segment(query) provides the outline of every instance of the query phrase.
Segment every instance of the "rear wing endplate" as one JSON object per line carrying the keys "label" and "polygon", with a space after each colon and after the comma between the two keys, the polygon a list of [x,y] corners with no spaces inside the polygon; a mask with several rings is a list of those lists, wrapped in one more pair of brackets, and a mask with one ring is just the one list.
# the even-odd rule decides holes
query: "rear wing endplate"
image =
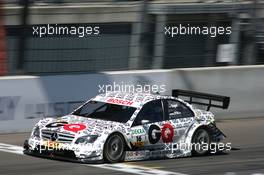
{"label": "rear wing endplate", "polygon": [[[187,102],[191,104],[196,104],[200,105],[207,106],[207,111],[209,111],[211,107],[226,109],[229,107],[230,99],[230,97],[217,95],[213,94],[209,94],[200,92],[192,91],[177,89],[173,89],[172,92],[172,96],[175,97],[183,96],[184,97],[189,97],[189,100],[184,100]],[[206,100],[208,100],[208,102],[203,102]],[[202,99],[203,101],[200,100]]]}

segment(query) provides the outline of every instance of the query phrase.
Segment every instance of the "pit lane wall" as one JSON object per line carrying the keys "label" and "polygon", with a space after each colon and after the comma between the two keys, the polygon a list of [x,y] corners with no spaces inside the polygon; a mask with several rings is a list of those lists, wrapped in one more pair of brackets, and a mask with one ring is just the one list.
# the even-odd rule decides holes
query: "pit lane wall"
{"label": "pit lane wall", "polygon": [[217,119],[230,118],[260,117],[264,116],[264,66],[230,66],[228,67],[180,69],[161,70],[106,72],[91,74],[66,75],[48,76],[24,76],[4,77],[0,78],[0,133],[25,132],[30,130],[37,121],[45,116],[50,117],[62,116],[70,112],[84,101],[94,96],[100,92],[104,92],[111,87],[121,88],[125,85],[134,85],[135,89],[140,90],[144,88],[148,91],[150,87],[158,90],[163,94],[171,95],[171,90],[176,88],[185,89],[230,96],[231,100],[230,108],[225,111],[217,109],[211,109],[215,113]]}

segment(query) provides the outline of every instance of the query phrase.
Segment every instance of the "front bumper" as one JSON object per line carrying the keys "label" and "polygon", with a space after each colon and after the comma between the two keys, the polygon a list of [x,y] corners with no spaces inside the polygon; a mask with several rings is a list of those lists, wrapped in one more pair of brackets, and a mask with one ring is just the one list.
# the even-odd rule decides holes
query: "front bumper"
{"label": "front bumper", "polygon": [[24,145],[24,154],[40,157],[48,158],[52,159],[68,161],[74,162],[85,163],[102,163],[103,161],[103,159],[102,155],[90,154],[92,155],[76,154],[74,150],[68,149],[56,149],[47,147],[40,144],[37,144],[33,146],[29,144],[28,140],[25,140]]}

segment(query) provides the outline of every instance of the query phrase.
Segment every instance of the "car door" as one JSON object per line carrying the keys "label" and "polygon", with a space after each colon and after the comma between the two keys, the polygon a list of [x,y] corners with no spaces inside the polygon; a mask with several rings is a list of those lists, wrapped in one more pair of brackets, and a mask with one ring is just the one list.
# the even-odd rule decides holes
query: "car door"
{"label": "car door", "polygon": [[181,102],[175,99],[164,99],[163,101],[164,107],[165,119],[165,123],[171,123],[171,124],[173,127],[174,132],[173,141],[175,143],[177,143],[183,139],[184,139],[189,128],[193,123],[194,121],[194,112],[188,106]]}
{"label": "car door", "polygon": [[161,139],[161,130],[162,125],[164,122],[164,110],[163,105],[161,100],[154,100],[145,104],[140,111],[137,116],[132,125],[131,130],[131,141],[132,145],[146,149],[151,148],[156,148],[160,147],[162,142]]}

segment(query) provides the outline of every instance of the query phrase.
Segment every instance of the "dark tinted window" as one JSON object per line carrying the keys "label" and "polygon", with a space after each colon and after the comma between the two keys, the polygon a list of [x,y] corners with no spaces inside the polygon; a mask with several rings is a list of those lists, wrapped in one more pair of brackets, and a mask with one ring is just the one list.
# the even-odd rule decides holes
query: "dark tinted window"
{"label": "dark tinted window", "polygon": [[148,103],[144,105],[142,109],[140,111],[135,120],[133,125],[141,125],[141,121],[144,120],[148,120],[149,122],[147,123],[152,123],[160,121],[164,120],[163,119],[163,110],[161,102],[161,100],[156,100],[154,101],[148,102]]}
{"label": "dark tinted window", "polygon": [[187,106],[180,102],[175,100],[166,100],[166,118],[170,120],[171,119],[184,118],[189,117],[193,117],[194,115],[193,113]]}
{"label": "dark tinted window", "polygon": [[124,123],[128,121],[131,117],[134,112],[135,112],[136,108],[128,106],[119,105],[106,103],[102,102],[94,101],[90,101],[72,114],[75,115],[91,118],[106,120],[110,121],[114,121]]}

